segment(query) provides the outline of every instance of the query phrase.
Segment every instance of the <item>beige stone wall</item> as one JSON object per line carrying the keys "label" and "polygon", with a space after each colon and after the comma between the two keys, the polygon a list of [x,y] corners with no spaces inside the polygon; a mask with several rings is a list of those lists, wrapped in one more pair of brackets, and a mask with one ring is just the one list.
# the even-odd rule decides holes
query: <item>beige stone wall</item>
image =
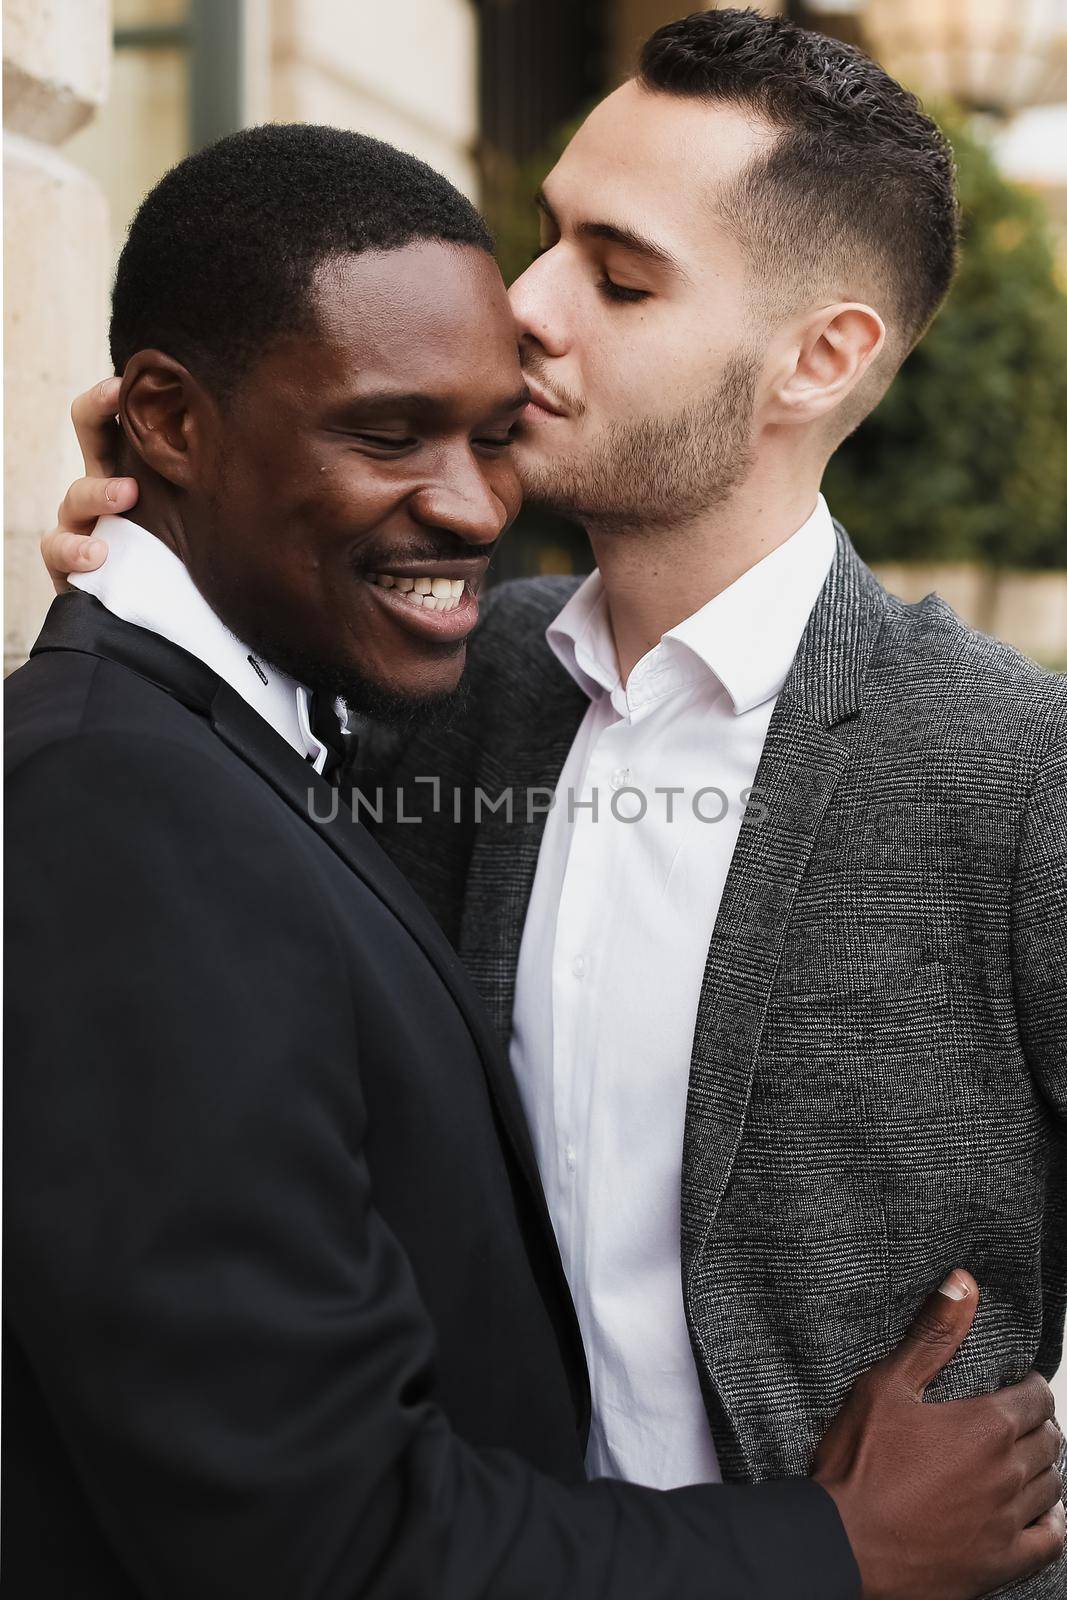
{"label": "beige stone wall", "polygon": [[478,196],[473,152],[477,131],[477,17],[470,0],[388,0],[388,4],[335,5],[316,0],[272,0],[270,115],[277,120],[317,121],[357,129],[418,155],[442,172],[474,199]]}
{"label": "beige stone wall", "polygon": [[113,55],[108,100],[98,115],[68,141],[64,151],[70,161],[94,179],[106,196],[110,216],[109,285],[129,224],[142,199],[165,172],[188,152],[188,114],[189,73],[186,50],[175,48],[123,51]]}
{"label": "beige stone wall", "polygon": [[107,0],[5,0],[3,14],[5,253],[5,670],[20,664],[37,634],[52,593],[36,552],[40,533],[53,523],[58,502],[79,462],[69,422],[70,398],[105,370],[103,338],[106,312],[107,208],[99,188],[64,157],[60,145],[95,112],[106,96],[110,55],[110,10]]}
{"label": "beige stone wall", "polygon": [[1032,572],[1008,570],[998,573],[972,563],[886,563],[876,566],[877,575],[890,592],[911,603],[931,593],[938,593],[968,625],[998,638],[1045,665],[1067,671],[1067,572]]}

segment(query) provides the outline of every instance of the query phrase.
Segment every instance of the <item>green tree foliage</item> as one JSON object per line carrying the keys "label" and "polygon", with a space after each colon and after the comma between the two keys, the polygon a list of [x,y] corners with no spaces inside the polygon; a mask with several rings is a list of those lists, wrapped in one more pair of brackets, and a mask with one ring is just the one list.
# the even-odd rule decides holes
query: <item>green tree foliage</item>
{"label": "green tree foliage", "polygon": [[487,145],[480,152],[480,171],[482,208],[495,237],[497,257],[505,282],[511,284],[530,264],[539,244],[539,216],[534,199],[541,182],[556,163],[584,118],[580,116],[561,126],[542,151],[529,161],[517,162]]}
{"label": "green tree foliage", "polygon": [[964,224],[962,266],[948,301],[876,410],[832,460],[825,484],[828,499],[868,559],[977,559],[994,565],[1067,567],[1067,297],[1058,281],[1054,243],[1040,199],[1001,176],[982,137],[957,114],[941,116],[957,156]]}

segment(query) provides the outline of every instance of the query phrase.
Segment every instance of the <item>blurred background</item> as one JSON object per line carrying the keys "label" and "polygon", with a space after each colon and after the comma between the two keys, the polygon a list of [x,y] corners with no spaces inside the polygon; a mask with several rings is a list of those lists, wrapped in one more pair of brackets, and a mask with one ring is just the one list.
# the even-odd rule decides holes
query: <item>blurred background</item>
{"label": "blurred background", "polygon": [[[36,551],[68,481],[81,470],[67,415],[72,396],[108,371],[105,339],[109,285],[127,224],[144,192],[182,155],[233,129],[265,120],[308,120],[361,129],[413,151],[453,178],[490,216],[506,277],[522,272],[537,241],[532,192],[585,109],[630,71],[641,40],[659,24],[694,7],[676,0],[114,0],[4,0],[4,97],[6,216],[6,667],[23,661],[52,595]],[[966,217],[964,266],[949,304],[881,407],[834,460],[826,488],[831,505],[890,588],[910,600],[936,588],[967,620],[1052,666],[1067,670],[1067,0],[773,0],[759,7],[862,44],[923,97],[948,128],[957,152]],[[578,530],[528,512],[500,550],[497,575],[585,570],[589,558]]]}

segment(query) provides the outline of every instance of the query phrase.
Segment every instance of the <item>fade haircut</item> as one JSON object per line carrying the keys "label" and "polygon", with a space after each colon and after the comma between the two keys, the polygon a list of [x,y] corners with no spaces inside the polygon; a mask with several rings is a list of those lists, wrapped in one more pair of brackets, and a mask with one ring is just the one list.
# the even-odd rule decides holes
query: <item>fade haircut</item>
{"label": "fade haircut", "polygon": [[371,137],[326,126],[267,124],[228,136],[178,163],[150,192],[134,217],[116,271],[110,329],[111,357],[118,375],[136,350],[157,347],[184,364],[221,398],[228,396],[270,342],[287,333],[316,330],[312,279],[321,262],[339,256],[397,249],[418,240],[437,240],[493,252],[492,238],[474,207],[450,182],[423,162]]}
{"label": "fade haircut", "polygon": [[755,277],[772,304],[792,308],[813,291],[848,297],[871,281],[884,293],[891,348],[899,362],[921,335],[951,287],[958,252],[959,214],[954,161],[947,140],[913,95],[860,50],[780,18],[738,9],[699,12],[658,29],[643,47],[635,80],[646,89],[751,111],[780,135],[768,153],[754,160],[721,199],[725,219],[739,239]]}

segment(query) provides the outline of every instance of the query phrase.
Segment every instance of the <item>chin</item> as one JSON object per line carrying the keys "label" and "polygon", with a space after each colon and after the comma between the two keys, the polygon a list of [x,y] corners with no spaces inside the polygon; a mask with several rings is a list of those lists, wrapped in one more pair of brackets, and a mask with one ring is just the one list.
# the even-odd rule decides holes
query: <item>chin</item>
{"label": "chin", "polygon": [[382,674],[348,670],[320,686],[344,698],[351,712],[375,722],[403,728],[450,723],[464,702],[463,656],[454,664],[450,663],[448,671],[419,671],[409,675],[392,672]]}

